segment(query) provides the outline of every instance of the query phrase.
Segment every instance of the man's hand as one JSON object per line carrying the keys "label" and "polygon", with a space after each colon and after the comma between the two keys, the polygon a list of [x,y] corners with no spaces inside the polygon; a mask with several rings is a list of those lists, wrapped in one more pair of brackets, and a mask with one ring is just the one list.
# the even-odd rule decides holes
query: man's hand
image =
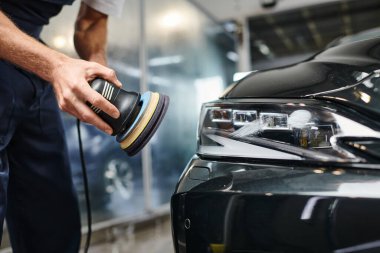
{"label": "man's hand", "polygon": [[49,48],[23,32],[16,27],[9,18],[0,11],[0,59],[4,59],[29,71],[52,83],[58,102],[60,108],[65,111],[77,117],[83,121],[92,124],[101,130],[106,132],[111,133],[111,128],[85,104],[87,101],[112,116],[117,118],[119,115],[118,109],[96,92],[89,86],[88,81],[98,77],[105,79],[121,87],[121,83],[116,78],[114,71],[97,63],[74,59]]}
{"label": "man's hand", "polygon": [[60,109],[73,115],[82,121],[89,123],[110,134],[112,133],[112,129],[86,105],[86,101],[99,108],[114,118],[119,118],[119,112],[116,107],[111,104],[103,97],[89,86],[88,82],[98,77],[102,78],[111,82],[120,87],[121,85],[116,76],[114,71],[95,62],[89,62],[82,60],[68,58],[54,69],[51,76],[52,78],[51,82],[54,88],[58,103]]}
{"label": "man's hand", "polygon": [[[102,129],[106,126],[103,121],[96,117],[92,110],[88,110],[88,107],[84,106],[80,101],[87,101],[99,108],[102,104],[102,100],[97,93],[90,88],[85,89],[84,82],[98,77],[101,77],[121,87],[121,83],[117,79],[113,71],[98,64],[107,65],[106,55],[107,33],[107,28],[108,16],[90,7],[86,3],[82,2],[80,7],[75,25],[74,42],[75,48],[79,56],[85,60],[99,63],[100,64],[83,62],[82,61],[83,69],[78,69],[78,71],[83,73],[77,73],[78,78],[84,75],[86,80],[81,79],[77,79],[75,84],[56,82],[60,85],[54,85],[57,94],[62,94],[57,98],[62,109],[76,116],[83,121],[88,122],[107,132],[111,129]],[[114,107],[104,105],[103,111],[112,116],[118,116],[119,112],[114,111]],[[60,93],[59,90],[69,90],[65,93]],[[69,72],[66,68],[62,73]],[[66,88],[62,89],[61,85]]]}

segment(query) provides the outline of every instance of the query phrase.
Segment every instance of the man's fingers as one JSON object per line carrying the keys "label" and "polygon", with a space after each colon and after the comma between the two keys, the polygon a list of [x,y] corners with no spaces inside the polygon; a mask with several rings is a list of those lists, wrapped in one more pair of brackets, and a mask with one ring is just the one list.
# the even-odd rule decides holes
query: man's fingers
{"label": "man's fingers", "polygon": [[92,73],[88,73],[92,76],[95,76],[100,77],[114,84],[118,87],[121,88],[122,86],[121,82],[117,79],[116,73],[115,71],[100,64],[96,63],[94,63],[93,68],[90,70],[88,70]]}
{"label": "man's fingers", "polygon": [[96,114],[86,105],[82,103],[77,103],[75,106],[78,115],[77,117],[82,121],[90,124],[93,125],[102,131],[103,131],[111,135],[113,131],[111,127],[106,123]]}
{"label": "man's fingers", "polygon": [[93,125],[102,131],[103,131],[109,134],[112,134],[112,128],[106,123],[81,100],[74,98],[62,108],[64,111],[69,113],[77,118],[82,121]]}
{"label": "man's fingers", "polygon": [[120,115],[120,113],[117,108],[101,95],[90,87],[89,85],[85,85],[83,90],[81,90],[82,95],[84,100],[87,101],[98,108],[103,111],[107,114],[114,118],[118,118]]}

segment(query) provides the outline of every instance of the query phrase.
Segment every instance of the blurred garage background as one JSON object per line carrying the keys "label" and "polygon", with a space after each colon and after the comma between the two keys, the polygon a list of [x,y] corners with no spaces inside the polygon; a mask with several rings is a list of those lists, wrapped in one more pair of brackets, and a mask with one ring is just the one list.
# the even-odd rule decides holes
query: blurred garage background
{"label": "blurred garage background", "polygon": [[[335,43],[340,39],[349,40],[349,35],[372,29],[371,32],[380,34],[380,1],[376,0],[188,0],[126,0],[122,17],[110,17],[108,47],[109,65],[116,70],[119,78],[126,90],[141,91],[151,90],[170,95],[171,103],[166,118],[148,146],[137,156],[131,158],[121,151],[116,141],[88,125],[82,125],[84,149],[89,176],[93,213],[93,247],[90,252],[133,252],[168,253],[173,252],[171,242],[169,201],[177,180],[196,146],[195,139],[197,122],[201,104],[217,98],[227,86],[242,77],[247,72],[281,66],[304,60],[320,50]],[[43,39],[49,46],[75,57],[72,38],[74,29],[74,22],[79,6],[79,0],[74,5],[68,7],[44,30]],[[73,178],[82,208],[83,219],[83,233],[86,233],[86,219],[82,179],[79,157],[78,139],[75,127],[75,119],[62,113],[72,164]],[[0,252],[11,252],[6,237]]]}

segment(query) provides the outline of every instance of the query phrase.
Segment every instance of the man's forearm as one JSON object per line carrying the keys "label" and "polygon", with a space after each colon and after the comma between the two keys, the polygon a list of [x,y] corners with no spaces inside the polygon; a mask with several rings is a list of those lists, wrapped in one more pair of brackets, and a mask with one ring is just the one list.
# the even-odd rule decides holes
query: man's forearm
{"label": "man's forearm", "polygon": [[75,27],[74,41],[77,52],[80,57],[85,60],[94,61],[104,65],[107,65],[106,58],[107,29],[107,24],[108,16],[97,11],[88,6],[82,2],[78,15]]}
{"label": "man's forearm", "polygon": [[98,77],[105,79],[121,87],[121,83],[118,80],[114,71],[100,64],[72,58],[51,49],[24,33],[13,24],[10,19],[0,12],[0,58],[8,61],[38,75],[52,84],[57,100],[60,109],[71,114],[81,120],[88,123],[92,124],[98,128],[110,134],[112,133],[111,127],[93,112],[86,104],[88,102],[100,109],[112,117],[117,118],[120,114],[116,107],[110,103],[102,96],[90,87],[88,82]]}
{"label": "man's forearm", "polygon": [[52,81],[52,74],[55,68],[59,67],[68,57],[47,47],[33,38],[24,33],[15,26],[8,17],[4,15],[4,13],[0,12],[0,58],[8,61],[36,74],[47,81]]}

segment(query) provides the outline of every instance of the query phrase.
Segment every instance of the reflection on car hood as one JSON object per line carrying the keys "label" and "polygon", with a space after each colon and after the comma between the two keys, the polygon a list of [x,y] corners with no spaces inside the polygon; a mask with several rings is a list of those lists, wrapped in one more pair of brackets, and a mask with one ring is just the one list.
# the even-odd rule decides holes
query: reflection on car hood
{"label": "reflection on car hood", "polygon": [[[359,83],[375,71],[380,69],[380,38],[376,38],[338,46],[330,48],[314,56],[308,60],[297,64],[285,67],[252,73],[237,83],[223,98],[240,98],[244,97],[257,98],[285,98],[304,97],[310,95],[323,93],[329,91],[336,90]],[[339,96],[339,94],[334,95]]]}

